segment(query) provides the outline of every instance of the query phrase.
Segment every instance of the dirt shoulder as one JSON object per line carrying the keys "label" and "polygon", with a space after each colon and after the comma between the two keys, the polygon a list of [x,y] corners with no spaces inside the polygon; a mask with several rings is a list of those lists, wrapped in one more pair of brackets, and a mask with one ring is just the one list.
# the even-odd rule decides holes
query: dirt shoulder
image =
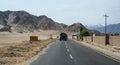
{"label": "dirt shoulder", "polygon": [[49,39],[40,41],[33,42],[25,41],[20,44],[12,46],[5,47],[1,47],[0,50],[0,65],[29,65],[29,63],[33,61],[34,59],[35,61],[36,56],[38,56],[44,52],[45,48],[47,48],[47,46],[51,43],[55,41],[55,39],[51,40],[53,39]]}
{"label": "dirt shoulder", "polygon": [[118,62],[120,62],[120,47],[113,46],[107,45],[107,46],[95,43],[88,43],[80,41],[74,40],[76,42],[82,45],[90,48],[103,55],[114,60]]}

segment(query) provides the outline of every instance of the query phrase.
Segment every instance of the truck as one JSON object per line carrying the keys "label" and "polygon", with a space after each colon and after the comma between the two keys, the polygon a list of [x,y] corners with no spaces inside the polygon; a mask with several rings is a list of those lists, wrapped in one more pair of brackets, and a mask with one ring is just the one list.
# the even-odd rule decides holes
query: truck
{"label": "truck", "polygon": [[68,37],[67,34],[62,32],[60,35],[60,41],[67,41]]}

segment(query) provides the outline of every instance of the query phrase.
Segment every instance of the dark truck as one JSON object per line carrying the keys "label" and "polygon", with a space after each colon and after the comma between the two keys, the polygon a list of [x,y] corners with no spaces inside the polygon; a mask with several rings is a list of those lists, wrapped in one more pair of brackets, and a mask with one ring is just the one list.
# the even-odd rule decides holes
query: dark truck
{"label": "dark truck", "polygon": [[66,41],[67,41],[68,37],[66,33],[61,33],[60,36],[60,41],[63,41],[61,40]]}

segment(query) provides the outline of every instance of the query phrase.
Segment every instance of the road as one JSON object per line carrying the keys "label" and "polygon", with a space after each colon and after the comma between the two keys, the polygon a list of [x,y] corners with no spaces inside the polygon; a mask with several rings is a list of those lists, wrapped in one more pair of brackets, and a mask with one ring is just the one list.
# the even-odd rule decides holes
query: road
{"label": "road", "polygon": [[120,65],[120,63],[113,60],[109,58],[104,56],[104,55],[97,53],[97,52],[90,49],[75,42],[71,40],[67,40],[69,41],[57,41],[51,44],[49,48],[45,51],[45,54],[44,54],[39,57],[38,58],[38,59],[34,61],[29,65]]}

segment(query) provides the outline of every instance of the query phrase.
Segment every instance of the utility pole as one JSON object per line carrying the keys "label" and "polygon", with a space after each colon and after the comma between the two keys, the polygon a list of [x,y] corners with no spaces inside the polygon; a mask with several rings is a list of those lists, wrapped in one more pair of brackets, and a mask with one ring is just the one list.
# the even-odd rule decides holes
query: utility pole
{"label": "utility pole", "polygon": [[107,18],[110,17],[106,14],[104,15],[105,19],[105,34],[107,34]]}
{"label": "utility pole", "polygon": [[110,43],[108,43],[107,32],[107,18],[110,17],[106,14],[104,15],[105,19],[105,43],[106,45]]}

